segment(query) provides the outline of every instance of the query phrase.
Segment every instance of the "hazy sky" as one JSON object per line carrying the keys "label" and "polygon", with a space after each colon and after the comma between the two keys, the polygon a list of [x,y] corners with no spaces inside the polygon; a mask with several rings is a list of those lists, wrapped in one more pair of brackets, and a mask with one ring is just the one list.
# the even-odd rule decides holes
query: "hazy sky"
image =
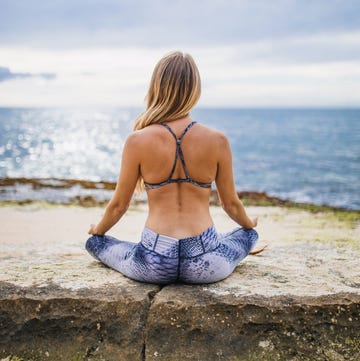
{"label": "hazy sky", "polygon": [[216,0],[51,0],[0,0],[0,106],[142,106],[153,67],[162,56],[172,50],[179,50],[191,53],[199,67],[203,84],[202,106],[237,107],[288,106],[360,106],[360,0],[240,0],[236,1]]}

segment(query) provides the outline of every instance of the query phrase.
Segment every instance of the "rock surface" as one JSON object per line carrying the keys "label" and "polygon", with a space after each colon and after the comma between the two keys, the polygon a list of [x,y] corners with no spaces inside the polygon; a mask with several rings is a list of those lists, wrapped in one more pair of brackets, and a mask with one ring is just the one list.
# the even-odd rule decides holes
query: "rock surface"
{"label": "rock surface", "polygon": [[143,360],[144,348],[143,330],[146,324],[153,293],[157,291],[157,286],[145,285],[138,285],[126,279],[122,279],[114,285],[105,285],[97,289],[88,289],[70,290],[49,284],[43,287],[19,288],[11,284],[1,283],[0,316],[0,344],[1,356],[16,355],[32,360],[82,360],[86,359],[113,360]]}
{"label": "rock surface", "polygon": [[[0,359],[10,360],[10,356],[17,356],[25,360],[215,360],[325,360],[360,360],[360,306],[359,227],[351,226],[328,215],[315,215],[302,211],[291,211],[280,208],[251,208],[250,213],[260,215],[259,233],[265,235],[269,248],[262,254],[245,259],[228,279],[215,284],[194,286],[177,284],[163,287],[131,281],[93,260],[82,248],[87,235],[83,229],[99,215],[102,210],[65,207],[48,207],[0,207],[0,218],[8,220],[0,236]],[[131,211],[120,223],[118,232],[135,242],[147,213],[140,208]],[[233,226],[218,208],[212,208],[213,217],[220,231]]]}

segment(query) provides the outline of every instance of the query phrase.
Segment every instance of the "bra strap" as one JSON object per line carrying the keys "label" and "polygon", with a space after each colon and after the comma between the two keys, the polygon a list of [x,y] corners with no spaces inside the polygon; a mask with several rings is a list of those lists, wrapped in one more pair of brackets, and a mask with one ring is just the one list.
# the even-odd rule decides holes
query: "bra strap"
{"label": "bra strap", "polygon": [[173,136],[176,140],[181,140],[183,137],[192,126],[196,124],[196,121],[193,121],[189,124],[188,124],[181,134],[179,138],[176,135],[172,129],[169,125],[163,122],[159,123],[161,125],[165,127]]}
{"label": "bra strap", "polygon": [[174,172],[175,172],[176,164],[179,157],[185,174],[185,179],[189,180],[190,178],[185,162],[183,152],[181,146],[181,141],[183,137],[191,127],[195,124],[196,124],[196,121],[193,121],[189,124],[188,124],[181,134],[179,138],[176,135],[173,131],[170,126],[169,126],[165,123],[158,123],[163,126],[172,134],[176,141],[176,150],[174,162],[170,175],[168,179],[171,180]]}

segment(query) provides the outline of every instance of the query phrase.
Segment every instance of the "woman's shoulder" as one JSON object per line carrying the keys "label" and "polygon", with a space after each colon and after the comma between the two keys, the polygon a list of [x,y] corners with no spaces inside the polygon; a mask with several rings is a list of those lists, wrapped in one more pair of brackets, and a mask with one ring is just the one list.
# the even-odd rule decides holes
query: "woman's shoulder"
{"label": "woman's shoulder", "polygon": [[[136,146],[144,145],[150,142],[157,140],[162,137],[167,138],[168,135],[159,124],[153,124],[144,128],[133,132],[128,136],[127,141]],[[223,144],[228,142],[227,137],[222,131],[212,128],[203,124],[199,122],[196,122],[196,127],[193,128],[192,132],[199,140],[202,139],[206,140],[207,143],[216,143]]]}
{"label": "woman's shoulder", "polygon": [[200,129],[209,133],[209,135],[211,135],[219,137],[225,136],[225,134],[221,131],[217,129],[210,127],[199,122],[196,122],[197,125]]}
{"label": "woman's shoulder", "polygon": [[157,137],[161,132],[161,131],[158,126],[154,125],[151,125],[139,130],[135,130],[127,136],[126,141],[126,143],[129,147],[134,148],[138,150],[141,148],[146,147],[152,144],[159,137]]}
{"label": "woman's shoulder", "polygon": [[128,135],[127,139],[136,140],[142,139],[147,137],[151,136],[152,133],[156,132],[156,125],[150,125],[138,130],[134,130],[133,132]]}
{"label": "woman's shoulder", "polygon": [[197,123],[198,125],[199,132],[198,132],[200,136],[202,136],[208,140],[206,141],[212,141],[220,144],[227,143],[228,141],[227,137],[224,132],[221,131],[204,125],[200,123]]}

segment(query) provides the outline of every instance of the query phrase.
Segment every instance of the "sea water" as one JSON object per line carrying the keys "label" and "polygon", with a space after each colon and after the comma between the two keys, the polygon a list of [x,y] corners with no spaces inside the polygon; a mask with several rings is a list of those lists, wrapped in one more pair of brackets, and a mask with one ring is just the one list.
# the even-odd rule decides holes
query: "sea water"
{"label": "sea water", "polygon": [[[263,191],[275,196],[296,201],[344,207],[352,209],[360,209],[360,109],[200,109],[192,111],[193,119],[224,132],[228,137],[232,148],[235,183],[238,190]],[[0,178],[65,178],[98,181],[116,181],[120,167],[122,147],[127,136],[132,130],[133,121],[141,109],[95,109],[0,108]],[[0,198],[6,199],[8,193],[0,191]]]}

